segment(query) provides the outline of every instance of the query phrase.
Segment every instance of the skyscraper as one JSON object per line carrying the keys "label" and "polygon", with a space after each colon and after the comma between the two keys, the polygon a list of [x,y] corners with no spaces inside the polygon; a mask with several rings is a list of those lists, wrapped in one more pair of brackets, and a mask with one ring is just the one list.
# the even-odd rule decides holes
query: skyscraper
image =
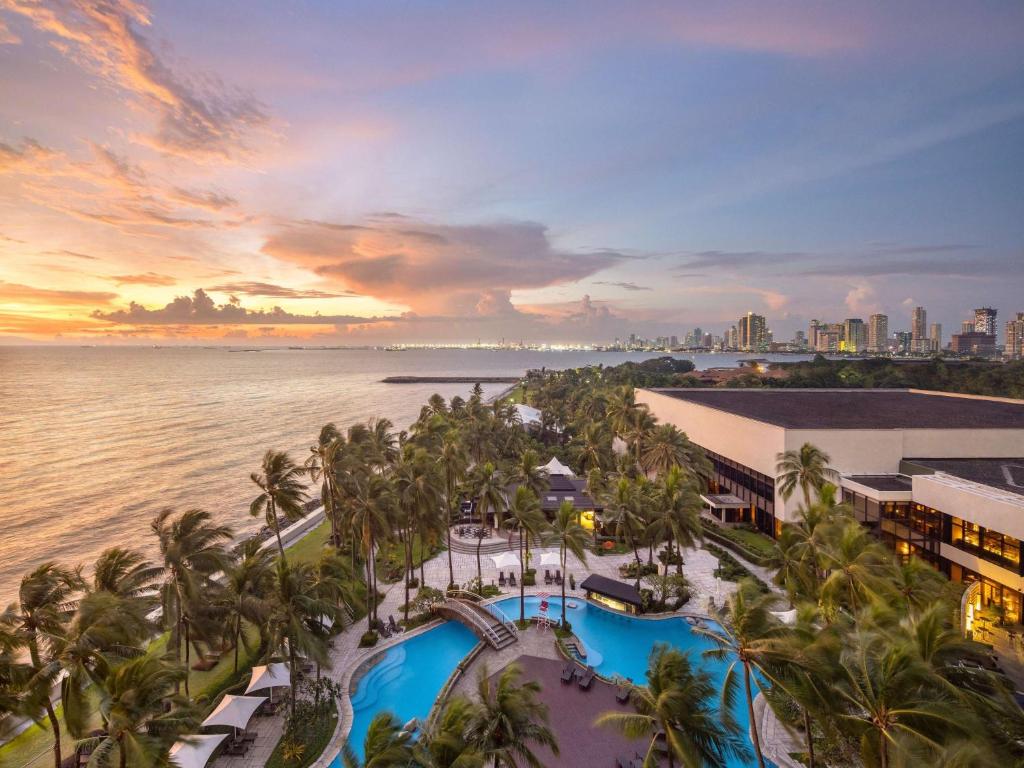
{"label": "skyscraper", "polygon": [[1019,359],[1024,358],[1024,312],[1018,312],[1013,320],[1008,321],[1006,325],[1006,338],[1005,355],[1012,359]]}
{"label": "skyscraper", "polygon": [[924,352],[928,352],[927,335],[927,313],[924,307],[915,307],[912,312],[911,327],[912,351],[916,353]]}
{"label": "skyscraper", "polygon": [[863,352],[867,346],[867,331],[863,320],[859,318],[849,318],[844,321],[844,351],[848,352],[857,353]]}
{"label": "skyscraper", "polygon": [[975,326],[973,318],[972,319],[962,321],[961,326],[961,334],[965,334],[974,332]]}
{"label": "skyscraper", "polygon": [[766,318],[749,311],[746,316],[740,318],[737,324],[738,337],[736,346],[745,351],[761,351],[767,346],[766,329]]}
{"label": "skyscraper", "polygon": [[974,331],[978,333],[983,333],[989,335],[995,335],[997,331],[996,321],[997,309],[988,307],[974,309],[975,315]]}
{"label": "skyscraper", "polygon": [[929,339],[931,347],[931,352],[936,353],[940,352],[942,348],[942,325],[939,323],[932,323],[930,327]]}
{"label": "skyscraper", "polygon": [[869,317],[867,343],[869,352],[878,353],[883,353],[887,351],[888,324],[888,316],[884,314],[874,314]]}
{"label": "skyscraper", "polygon": [[813,350],[818,348],[818,333],[820,326],[818,319],[812,319],[809,324],[807,343],[808,347]]}

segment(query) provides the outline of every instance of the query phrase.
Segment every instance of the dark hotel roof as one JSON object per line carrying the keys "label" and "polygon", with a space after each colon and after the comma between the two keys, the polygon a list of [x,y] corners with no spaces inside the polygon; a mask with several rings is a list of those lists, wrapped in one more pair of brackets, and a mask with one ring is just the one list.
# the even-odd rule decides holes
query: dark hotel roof
{"label": "dark hotel roof", "polygon": [[1018,494],[1024,495],[1024,458],[935,459],[921,458],[905,459],[901,464],[901,470],[920,474],[921,468],[942,472],[973,482]]}
{"label": "dark hotel roof", "polygon": [[[563,475],[549,475],[548,480],[549,488],[541,492],[539,501],[544,512],[555,512],[564,500],[571,500],[576,510],[594,510],[599,509],[592,498],[586,491],[586,480],[570,477]],[[514,483],[510,488],[510,494],[514,494],[515,490]]]}
{"label": "dark hotel roof", "polygon": [[630,604],[638,606],[642,604],[641,596],[634,586],[605,577],[598,574],[590,574],[580,585],[580,589],[597,593]]}
{"label": "dark hotel roof", "polygon": [[712,508],[726,509],[729,508],[742,508],[749,507],[751,503],[731,494],[705,494],[700,497]]}
{"label": "dark hotel roof", "polygon": [[928,429],[1024,429],[1024,403],[977,399],[906,390],[884,389],[695,389],[654,389],[657,393],[789,429],[882,429],[905,428]]}
{"label": "dark hotel roof", "polygon": [[912,490],[912,482],[910,478],[904,475],[854,475],[843,478],[877,491],[884,492],[893,492],[906,491],[908,492]]}

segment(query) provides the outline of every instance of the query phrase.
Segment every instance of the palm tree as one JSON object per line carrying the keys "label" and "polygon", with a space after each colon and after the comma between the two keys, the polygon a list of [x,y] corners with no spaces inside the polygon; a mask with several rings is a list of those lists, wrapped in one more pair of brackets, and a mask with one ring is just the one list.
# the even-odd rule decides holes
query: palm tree
{"label": "palm tree", "polygon": [[103,724],[103,735],[83,740],[80,744],[94,747],[89,765],[108,765],[116,752],[120,768],[150,766],[165,763],[168,749],[177,737],[194,729],[198,723],[197,714],[186,699],[173,693],[187,673],[184,669],[168,660],[152,655],[144,655],[111,668],[101,684],[99,709]]}
{"label": "palm tree", "polygon": [[[506,503],[506,483],[500,471],[490,461],[483,464],[475,466],[468,481],[471,493],[477,500],[481,526],[486,525],[487,511],[493,511],[496,521],[502,516]],[[483,539],[478,537],[476,556],[478,570],[477,579],[478,585],[482,589],[481,547]]]}
{"label": "palm tree", "polygon": [[861,739],[861,758],[868,764],[876,762],[882,768],[888,768],[891,747],[899,745],[900,736],[936,749],[952,734],[962,733],[969,718],[963,707],[959,707],[936,682],[935,676],[912,648],[904,643],[895,643],[884,635],[859,630],[854,632],[840,659],[837,682],[832,691],[848,708],[840,716],[841,720],[854,727]]}
{"label": "palm tree", "polygon": [[667,539],[667,551],[671,557],[673,543],[678,545],[677,573],[682,573],[682,548],[694,548],[702,536],[702,527],[700,519],[702,501],[695,487],[693,478],[687,475],[680,466],[674,466],[661,475],[652,495],[655,519],[649,527],[654,534],[663,533],[659,538]]}
{"label": "palm tree", "polygon": [[804,443],[799,450],[789,450],[778,454],[776,470],[779,482],[778,489],[784,499],[788,500],[797,488],[801,488],[804,498],[805,508],[811,507],[811,490],[818,491],[828,482],[835,482],[838,478],[838,473],[829,466],[830,456],[810,443]]}
{"label": "palm tree", "polygon": [[255,626],[260,626],[265,622],[269,609],[268,596],[273,575],[273,557],[270,550],[263,548],[257,539],[248,539],[236,559],[225,568],[224,588],[217,602],[224,610],[223,618],[226,624],[226,632],[230,637],[233,650],[233,671],[237,673],[240,645],[244,642],[249,652],[248,640],[243,630],[243,623],[247,622]]}
{"label": "palm tree", "polygon": [[574,440],[577,445],[577,459],[582,471],[595,469],[604,470],[612,465],[612,443],[611,436],[605,424],[596,421],[586,423]]}
{"label": "palm tree", "polygon": [[[212,575],[226,567],[230,558],[223,546],[234,536],[231,527],[213,524],[209,513],[198,509],[191,509],[172,519],[172,510],[162,510],[150,525],[158,540],[158,545],[164,576],[160,589],[160,597],[164,626],[171,630],[170,644],[174,647],[174,659],[180,663],[182,643],[185,649],[185,665],[188,666],[191,628],[196,623],[206,599],[206,593],[213,588]],[[189,683],[187,676],[184,680],[187,696]]]}
{"label": "palm tree", "polygon": [[652,429],[641,454],[641,465],[645,472],[661,475],[673,468],[684,466],[691,450],[688,445],[689,441],[686,435],[673,424],[662,424],[656,426]]}
{"label": "palm tree", "polygon": [[417,754],[414,764],[426,768],[483,768],[485,761],[483,756],[468,743],[466,734],[474,709],[473,701],[464,696],[452,696],[437,716],[429,721],[417,742]]}
{"label": "palm tree", "polygon": [[250,514],[255,517],[264,514],[267,524],[275,534],[281,559],[285,558],[284,550],[280,534],[279,511],[283,513],[288,520],[298,520],[305,512],[304,503],[307,498],[303,484],[300,479],[305,469],[295,464],[285,452],[268,450],[264,456],[261,467],[261,473],[251,473],[250,478],[262,491],[250,504]]}
{"label": "palm tree", "polygon": [[91,584],[86,586],[89,593],[106,593],[117,598],[119,611],[130,615],[123,618],[122,623],[128,620],[140,629],[139,641],[150,631],[149,614],[158,603],[157,597],[163,570],[160,566],[151,563],[139,552],[118,547],[104,550],[97,559]]}
{"label": "palm tree", "polygon": [[342,750],[342,763],[345,768],[393,768],[410,765],[414,755],[414,747],[413,734],[405,730],[391,712],[381,712],[374,717],[369,726],[364,740],[363,761],[359,760],[351,746],[346,743]]}
{"label": "palm tree", "polygon": [[506,522],[506,527],[513,533],[518,533],[520,566],[520,622],[525,621],[525,585],[524,576],[526,565],[523,546],[524,533],[528,536],[535,536],[539,535],[546,522],[542,513],[539,501],[533,491],[523,484],[516,488],[515,495],[508,509],[509,518]]}
{"label": "palm tree", "polygon": [[753,743],[759,767],[764,768],[764,760],[753,708],[753,685],[752,678],[754,670],[771,680],[771,664],[786,658],[786,651],[780,641],[786,637],[786,628],[771,614],[769,607],[776,598],[772,595],[761,595],[756,584],[744,579],[730,599],[719,627],[697,626],[693,630],[714,642],[717,647],[704,652],[706,657],[721,660],[731,660],[724,685],[732,684],[737,664],[742,667],[745,693]]}
{"label": "palm tree", "polygon": [[497,768],[513,768],[524,765],[534,768],[542,768],[543,764],[533,750],[535,745],[546,746],[557,756],[559,752],[557,740],[547,724],[548,709],[537,697],[541,686],[533,680],[518,684],[522,671],[517,661],[506,666],[495,681],[491,679],[486,664],[480,669],[477,686],[478,703],[465,729],[466,741]]}
{"label": "palm tree", "polygon": [[394,490],[391,479],[376,473],[367,471],[356,477],[351,500],[353,507],[352,525],[357,534],[366,569],[366,583],[369,600],[368,625],[372,628],[377,618],[377,588],[375,561],[375,552],[379,543],[390,539],[392,533],[391,514],[394,507]]}
{"label": "palm tree", "polygon": [[455,584],[451,540],[451,529],[455,516],[455,508],[458,498],[458,490],[465,476],[468,461],[460,434],[456,429],[449,429],[443,437],[440,451],[437,458],[444,477],[445,501],[447,509],[446,532],[448,554],[449,576],[449,586]]}
{"label": "palm tree", "polygon": [[833,609],[845,606],[856,612],[870,595],[884,589],[885,579],[894,569],[889,554],[881,545],[874,541],[862,526],[853,519],[843,519],[816,529],[816,534],[822,534],[818,538],[823,540],[820,550],[821,561],[828,574],[821,588],[821,600]]}
{"label": "palm tree", "polygon": [[629,415],[623,438],[630,448],[633,462],[637,468],[642,468],[641,456],[645,445],[649,439],[655,427],[655,419],[650,413],[646,406],[637,406]]}
{"label": "palm tree", "polygon": [[695,669],[688,654],[658,643],[651,652],[645,686],[630,686],[630,700],[635,712],[610,711],[599,716],[594,725],[615,727],[630,739],[648,738],[649,745],[643,761],[644,768],[654,768],[661,764],[661,751],[666,753],[669,767],[673,768],[677,759],[687,768],[724,765],[732,758],[746,759],[749,751],[744,742],[742,731],[730,714],[736,690],[735,679],[727,680],[727,686],[721,693],[722,709],[715,708],[718,688],[706,671]]}
{"label": "palm tree", "polygon": [[[412,558],[414,538],[418,534],[423,550],[429,541],[434,541],[441,524],[442,497],[441,480],[436,465],[424,450],[414,450],[399,463],[395,470],[394,481],[398,505],[404,514],[406,527],[405,536],[405,612],[408,619],[409,585],[413,569]],[[421,586],[426,586],[424,567],[425,557],[421,556],[420,567]]]}
{"label": "palm tree", "polygon": [[563,572],[563,577],[561,581],[561,623],[564,628],[567,624],[566,617],[566,606],[565,583],[568,578],[567,561],[567,554],[571,552],[586,567],[586,543],[589,537],[586,531],[579,521],[579,514],[571,501],[566,500],[562,502],[550,526],[549,531],[559,546],[561,567]]}
{"label": "palm tree", "polygon": [[44,709],[54,736],[53,752],[55,768],[61,767],[61,729],[49,694],[56,678],[54,667],[48,663],[55,655],[75,607],[70,601],[74,594],[85,586],[78,571],[69,570],[50,561],[37,567],[22,579],[19,589],[19,602],[7,610],[7,623],[27,647],[32,672],[30,701]]}
{"label": "palm tree", "polygon": [[639,537],[642,532],[642,520],[637,486],[628,477],[620,477],[613,487],[605,493],[603,500],[604,506],[602,518],[604,524],[612,527],[616,536],[633,549],[636,562],[636,585],[639,590],[641,563],[638,547]]}
{"label": "palm tree", "polygon": [[633,412],[642,407],[635,402],[635,390],[629,386],[621,386],[612,391],[607,401],[606,408],[606,418],[615,434],[621,438],[625,439],[629,424],[633,421]]}
{"label": "palm tree", "polygon": [[324,506],[325,514],[331,526],[331,541],[336,547],[339,543],[338,516],[335,509],[335,501],[337,494],[335,479],[335,463],[339,453],[344,447],[344,437],[334,423],[328,423],[321,428],[316,445],[310,447],[310,454],[304,463],[304,467],[313,483],[321,481],[321,501]]}
{"label": "palm tree", "polygon": [[[511,467],[507,478],[511,484],[524,486],[530,489],[537,499],[549,489],[549,480],[547,471],[540,465],[536,451],[531,448],[523,451],[519,454],[517,462]],[[529,536],[526,540],[526,553],[529,560],[530,541]]]}
{"label": "palm tree", "polygon": [[0,716],[22,712],[25,707],[25,690],[32,675],[32,667],[21,656],[22,642],[16,631],[16,618],[12,611],[0,614]]}

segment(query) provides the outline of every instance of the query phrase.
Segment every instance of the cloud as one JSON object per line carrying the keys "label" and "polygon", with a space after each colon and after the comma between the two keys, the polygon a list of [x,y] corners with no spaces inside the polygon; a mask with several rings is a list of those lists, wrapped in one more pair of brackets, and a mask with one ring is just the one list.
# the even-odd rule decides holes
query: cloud
{"label": "cloud", "polygon": [[59,306],[108,304],[118,297],[116,293],[93,291],[59,290],[40,288],[27,285],[0,281],[0,305],[9,304],[35,304],[55,306]]}
{"label": "cloud", "polygon": [[172,277],[151,272],[142,274],[117,275],[106,278],[120,285],[170,286],[176,284],[177,281]]}
{"label": "cloud", "polygon": [[845,304],[849,311],[854,315],[870,315],[881,311],[880,305],[877,301],[874,287],[867,283],[861,283],[851,287],[845,298]]}
{"label": "cloud", "polygon": [[169,196],[182,203],[195,207],[218,211],[237,205],[237,199],[225,194],[213,191],[191,190],[176,187],[171,191]]}
{"label": "cloud", "polygon": [[203,289],[197,289],[192,296],[179,296],[162,308],[149,309],[135,302],[130,303],[129,308],[107,312],[96,310],[90,315],[95,319],[117,324],[154,326],[171,325],[193,326],[198,325],[256,325],[265,326],[288,325],[340,325],[372,323],[379,319],[342,315],[325,316],[317,314],[311,315],[292,314],[276,306],[269,311],[247,309],[236,304],[217,305]]}
{"label": "cloud", "polygon": [[595,281],[595,285],[603,285],[607,286],[618,287],[628,291],[651,291],[652,288],[635,284],[631,282],[621,282],[599,281]]}
{"label": "cloud", "polygon": [[245,140],[253,130],[267,126],[268,117],[264,107],[253,96],[229,87],[212,78],[187,78],[175,72],[138,31],[151,25],[148,9],[133,0],[57,0],[48,4],[35,0],[2,0],[2,7],[27,19],[39,30],[56,38],[55,47],[78,64],[132,95],[157,118],[154,132],[136,137],[139,142],[163,152],[200,161],[233,159],[246,150]]}
{"label": "cloud", "polygon": [[64,249],[45,251],[46,255],[61,256],[74,258],[84,260],[96,261],[100,259],[95,256],[81,252]]}
{"label": "cloud", "polygon": [[303,299],[323,299],[353,297],[357,295],[349,292],[333,292],[311,289],[295,289],[264,282],[234,282],[209,287],[208,290],[224,293],[276,298]]}
{"label": "cloud", "polygon": [[21,42],[19,37],[11,31],[2,18],[0,18],[0,45],[13,45]]}
{"label": "cloud", "polygon": [[336,286],[381,299],[403,303],[415,311],[430,314],[460,315],[475,312],[495,312],[503,295],[518,289],[540,288],[584,279],[628,257],[614,250],[573,252],[557,249],[550,243],[546,226],[532,222],[510,221],[476,225],[445,225],[405,218],[393,219],[377,217],[358,224],[299,220],[282,226],[267,238],[262,248],[263,254],[305,268]]}

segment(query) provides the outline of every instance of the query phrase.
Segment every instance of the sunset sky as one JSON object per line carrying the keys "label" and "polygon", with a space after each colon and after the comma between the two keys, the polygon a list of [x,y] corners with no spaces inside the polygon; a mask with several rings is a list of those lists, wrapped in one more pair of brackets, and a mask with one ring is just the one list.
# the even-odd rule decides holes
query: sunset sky
{"label": "sunset sky", "polygon": [[718,333],[749,309],[765,314],[779,339],[816,317],[832,321],[886,310],[892,328],[908,327],[910,307],[922,303],[950,334],[974,306],[995,305],[1002,321],[1024,307],[1024,2],[909,2],[843,3],[451,2],[0,0],[0,343],[365,343],[411,341],[602,341],[631,332],[682,335],[695,324]]}

